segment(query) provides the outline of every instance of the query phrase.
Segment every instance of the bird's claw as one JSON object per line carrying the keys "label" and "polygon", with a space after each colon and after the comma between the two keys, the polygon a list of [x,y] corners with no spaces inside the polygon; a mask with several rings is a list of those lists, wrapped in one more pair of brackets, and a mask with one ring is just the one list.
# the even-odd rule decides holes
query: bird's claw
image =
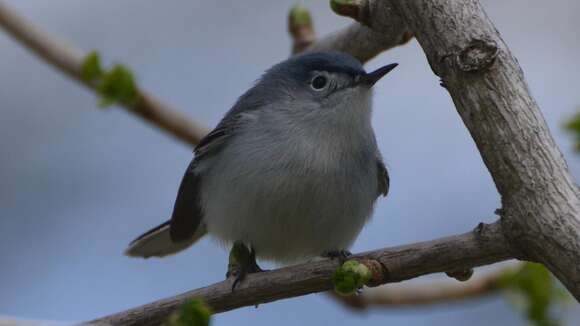
{"label": "bird's claw", "polygon": [[338,260],[342,265],[352,254],[350,251],[346,250],[330,250],[322,253],[322,257],[333,259],[338,259]]}
{"label": "bird's claw", "polygon": [[238,284],[245,279],[248,274],[265,271],[256,262],[255,252],[253,248],[249,249],[246,245],[238,241],[236,241],[231,249],[230,254],[228,268],[226,275],[226,279],[233,277],[234,281],[232,285],[232,293]]}

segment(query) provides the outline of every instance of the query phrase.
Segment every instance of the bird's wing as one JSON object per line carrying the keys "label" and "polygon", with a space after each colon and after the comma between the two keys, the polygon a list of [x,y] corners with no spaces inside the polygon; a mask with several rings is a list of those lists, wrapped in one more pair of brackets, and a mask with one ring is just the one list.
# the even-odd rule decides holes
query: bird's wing
{"label": "bird's wing", "polygon": [[194,158],[188,167],[184,175],[179,188],[172,215],[170,222],[170,237],[173,242],[179,242],[188,240],[194,235],[200,224],[203,216],[201,207],[199,189],[200,181],[200,177],[194,170],[196,162]]}
{"label": "bird's wing", "polygon": [[237,127],[240,123],[240,114],[231,110],[216,127],[199,142],[194,151],[195,155],[194,161],[199,161],[208,156],[216,154],[224,145],[232,134],[236,131]]}
{"label": "bird's wing", "polygon": [[188,240],[195,235],[196,231],[200,225],[203,217],[203,212],[201,207],[200,184],[201,177],[195,168],[200,161],[216,154],[221,150],[231,136],[238,128],[242,123],[242,118],[241,113],[250,111],[252,109],[244,109],[239,102],[230,110],[216,127],[216,128],[202,139],[195,149],[195,156],[184,174],[176,199],[173,212],[170,223],[170,234],[172,241],[176,242]]}
{"label": "bird's wing", "polygon": [[387,196],[389,189],[390,181],[388,172],[383,162],[381,157],[379,156],[377,160],[377,166],[378,188],[378,196],[383,195],[383,196]]}

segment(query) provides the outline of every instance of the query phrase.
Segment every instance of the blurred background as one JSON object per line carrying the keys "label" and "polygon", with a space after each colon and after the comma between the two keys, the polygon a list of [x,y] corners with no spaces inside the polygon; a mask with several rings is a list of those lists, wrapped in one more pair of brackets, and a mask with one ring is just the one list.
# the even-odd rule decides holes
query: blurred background
{"label": "blurred background", "polygon": [[[228,252],[208,238],[182,254],[164,259],[137,260],[121,255],[131,239],[168,218],[183,171],[192,157],[192,149],[118,108],[98,109],[93,94],[37,59],[5,34],[0,32],[0,315],[63,322],[81,321],[98,317],[223,280]],[[133,68],[141,86],[178,107],[198,121],[213,127],[241,93],[269,66],[288,57],[291,43],[286,31],[286,15],[295,0],[279,1],[115,0],[14,0],[6,2],[50,31],[87,51],[97,49],[108,63],[122,62]],[[396,61],[401,65],[378,85],[375,94],[374,127],[392,177],[389,198],[379,200],[375,215],[352,248],[356,252],[466,232],[482,221],[492,223],[499,199],[491,179],[450,98],[431,71],[418,44],[414,40],[369,62],[368,69]],[[562,128],[563,122],[575,112],[580,102],[578,87],[580,43],[578,37],[580,2],[573,0],[482,0],[485,8],[521,64],[532,91],[575,177],[580,174],[580,155],[574,153],[572,139]],[[213,325],[291,325],[318,324],[347,325],[379,322],[386,325],[527,325],[527,321],[500,296],[423,308],[375,309],[360,315],[346,310],[321,293],[215,315]],[[318,37],[347,25],[351,20],[333,15],[326,1],[303,1],[312,12]],[[580,325],[580,308],[572,303],[561,313],[565,325]]]}

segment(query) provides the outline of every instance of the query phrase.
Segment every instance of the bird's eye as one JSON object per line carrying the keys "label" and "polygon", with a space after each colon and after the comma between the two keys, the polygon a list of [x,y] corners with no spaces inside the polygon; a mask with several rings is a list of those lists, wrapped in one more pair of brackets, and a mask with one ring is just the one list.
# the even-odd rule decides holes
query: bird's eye
{"label": "bird's eye", "polygon": [[325,76],[319,75],[315,77],[314,77],[311,82],[311,86],[314,90],[319,91],[323,89],[327,84],[327,79]]}

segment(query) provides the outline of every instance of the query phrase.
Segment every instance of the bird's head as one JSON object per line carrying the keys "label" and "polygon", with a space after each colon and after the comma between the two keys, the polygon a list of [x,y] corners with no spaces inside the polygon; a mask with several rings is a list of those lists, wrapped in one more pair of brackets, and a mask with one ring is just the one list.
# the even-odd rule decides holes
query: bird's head
{"label": "bird's head", "polygon": [[319,53],[309,53],[295,56],[274,66],[266,72],[260,81],[259,86],[271,90],[272,94],[279,94],[286,100],[305,109],[338,110],[355,109],[360,106],[358,102],[370,103],[371,91],[376,82],[397,66],[395,62],[368,73],[364,69],[361,63],[353,57],[347,54],[336,52],[321,52]]}

